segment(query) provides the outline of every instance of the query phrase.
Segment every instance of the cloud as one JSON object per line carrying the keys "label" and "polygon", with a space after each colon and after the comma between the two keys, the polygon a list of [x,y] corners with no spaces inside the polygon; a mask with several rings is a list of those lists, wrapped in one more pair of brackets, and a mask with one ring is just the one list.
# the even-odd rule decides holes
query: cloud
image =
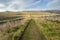
{"label": "cloud", "polygon": [[48,9],[46,8],[55,9],[59,9],[60,7],[60,0],[0,0],[0,10],[32,10],[39,9],[37,10],[42,9]]}
{"label": "cloud", "polygon": [[42,0],[0,0],[0,4],[4,4],[5,11],[6,10],[23,10],[33,6],[33,7],[37,5],[35,4],[37,4]]}
{"label": "cloud", "polygon": [[54,0],[50,1],[48,4],[47,2],[47,7],[49,7],[53,9],[59,9],[60,7],[60,0]]}
{"label": "cloud", "polygon": [[[16,1],[12,1],[9,5],[7,9],[15,9],[13,10],[17,9],[15,10],[20,10],[28,8],[35,5],[40,2],[40,0],[36,1],[37,0],[26,0],[25,1],[23,0],[18,1],[20,0],[14,0]],[[35,1],[35,2],[34,3],[34,1]]]}
{"label": "cloud", "polygon": [[0,4],[0,10],[4,10],[6,7],[6,5],[2,4]]}
{"label": "cloud", "polygon": [[0,3],[7,3],[12,1],[14,0],[0,0]]}
{"label": "cloud", "polygon": [[0,7],[5,7],[5,5],[4,4],[0,4]]}

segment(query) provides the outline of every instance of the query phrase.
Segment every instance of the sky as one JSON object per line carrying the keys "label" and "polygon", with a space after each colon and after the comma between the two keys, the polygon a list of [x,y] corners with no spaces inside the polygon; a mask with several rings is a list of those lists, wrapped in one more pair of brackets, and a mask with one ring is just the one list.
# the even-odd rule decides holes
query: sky
{"label": "sky", "polygon": [[60,10],[60,0],[0,0],[0,11],[8,11],[6,10],[10,11],[14,11],[13,10],[17,11],[18,9],[18,11],[31,10]]}

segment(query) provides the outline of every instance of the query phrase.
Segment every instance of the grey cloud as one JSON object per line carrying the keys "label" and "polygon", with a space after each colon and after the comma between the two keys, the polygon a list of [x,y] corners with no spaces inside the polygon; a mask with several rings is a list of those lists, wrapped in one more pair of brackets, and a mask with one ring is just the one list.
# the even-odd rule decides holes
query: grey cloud
{"label": "grey cloud", "polygon": [[0,4],[3,4],[7,6],[13,1],[11,0],[0,0]]}
{"label": "grey cloud", "polygon": [[0,0],[0,3],[7,3],[13,1],[11,0]]}

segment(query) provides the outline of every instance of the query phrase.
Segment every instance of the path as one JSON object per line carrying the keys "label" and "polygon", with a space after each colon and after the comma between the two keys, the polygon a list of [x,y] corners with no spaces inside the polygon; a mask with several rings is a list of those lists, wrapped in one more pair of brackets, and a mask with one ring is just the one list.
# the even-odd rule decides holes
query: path
{"label": "path", "polygon": [[35,20],[32,20],[29,25],[25,32],[24,31],[24,35],[23,35],[21,40],[46,40],[46,39],[40,31],[34,21]]}

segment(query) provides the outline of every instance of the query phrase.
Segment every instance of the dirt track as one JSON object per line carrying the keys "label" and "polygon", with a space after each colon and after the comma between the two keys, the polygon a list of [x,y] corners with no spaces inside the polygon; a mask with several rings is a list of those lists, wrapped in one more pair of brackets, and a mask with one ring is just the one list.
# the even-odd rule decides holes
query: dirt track
{"label": "dirt track", "polygon": [[42,33],[40,31],[34,21],[35,20],[32,20],[29,25],[27,29],[25,31],[22,37],[20,37],[22,38],[18,40],[46,40],[46,39]]}

